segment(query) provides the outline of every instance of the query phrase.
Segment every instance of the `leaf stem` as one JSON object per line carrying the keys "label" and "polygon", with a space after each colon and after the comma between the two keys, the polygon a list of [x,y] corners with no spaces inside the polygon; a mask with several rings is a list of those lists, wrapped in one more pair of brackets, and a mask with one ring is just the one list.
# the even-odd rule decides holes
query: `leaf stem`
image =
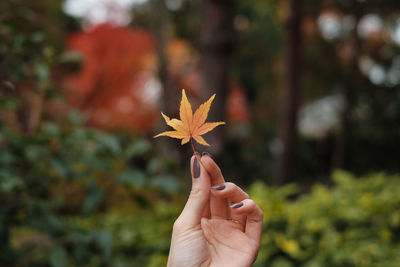
{"label": "leaf stem", "polygon": [[192,142],[192,138],[190,138],[191,146],[194,153],[196,156],[198,154],[194,147],[193,140]]}
{"label": "leaf stem", "polygon": [[190,140],[192,148],[193,151],[195,156],[199,162],[203,167],[204,169],[204,166],[201,160],[201,157],[199,153],[195,150],[194,145],[191,137]]}

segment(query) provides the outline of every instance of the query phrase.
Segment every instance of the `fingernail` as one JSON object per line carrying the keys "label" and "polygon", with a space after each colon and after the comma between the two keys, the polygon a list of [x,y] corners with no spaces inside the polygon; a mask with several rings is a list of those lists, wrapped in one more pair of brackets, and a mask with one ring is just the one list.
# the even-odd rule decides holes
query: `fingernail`
{"label": "fingernail", "polygon": [[207,152],[203,152],[202,155],[203,156],[207,155],[208,156],[211,158],[212,158],[212,155],[211,154]]}
{"label": "fingernail", "polygon": [[230,206],[230,207],[236,209],[242,207],[244,205],[243,202],[237,202],[239,203],[235,203],[231,205]]}
{"label": "fingernail", "polygon": [[200,165],[198,160],[196,156],[194,159],[193,168],[193,174],[194,178],[198,178],[200,175]]}
{"label": "fingernail", "polygon": [[224,184],[221,184],[212,186],[210,187],[217,190],[221,190],[225,189],[225,185]]}

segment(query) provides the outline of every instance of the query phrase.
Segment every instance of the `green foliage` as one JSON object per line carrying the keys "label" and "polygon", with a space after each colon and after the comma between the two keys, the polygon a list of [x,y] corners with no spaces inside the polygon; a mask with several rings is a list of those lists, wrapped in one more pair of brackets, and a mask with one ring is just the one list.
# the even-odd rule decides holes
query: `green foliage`
{"label": "green foliage", "polygon": [[[0,215],[0,265],[15,266],[31,266],[44,265],[57,266],[86,265],[97,266],[101,263],[110,263],[114,258],[112,245],[115,237],[105,225],[86,228],[74,222],[80,218],[97,218],[87,216],[111,210],[115,207],[122,209],[135,210],[138,206],[143,209],[149,208],[161,197],[155,197],[161,192],[173,193],[182,190],[181,184],[170,174],[164,182],[159,180],[167,176],[166,167],[171,165],[167,160],[155,155],[149,142],[143,139],[119,135],[112,135],[96,130],[86,129],[81,126],[82,120],[78,114],[72,113],[69,117],[69,122],[62,128],[51,122],[42,122],[36,134],[23,134],[4,124],[0,129]],[[167,173],[174,173],[171,167]]]}
{"label": "green foliage", "polygon": [[294,185],[287,186],[280,188],[269,188],[261,183],[254,184],[249,193],[262,208],[264,212],[264,228],[260,253],[255,266],[395,266],[400,260],[400,211],[400,176],[386,176],[382,174],[376,174],[358,179],[347,173],[338,171],[334,175],[335,186],[331,188],[319,185],[314,186],[310,193],[304,194],[295,201],[291,201],[290,197],[298,191]]}
{"label": "green foliage", "polygon": [[54,65],[58,52],[62,49],[63,33],[59,26],[62,22],[63,14],[61,10],[62,0],[56,0],[24,1],[22,0],[9,0],[0,2],[0,38],[2,41],[0,45],[0,56],[2,59],[0,63],[0,80],[9,79],[14,83],[19,83],[35,80],[34,87],[40,91],[44,91],[48,89],[52,86],[50,77],[51,73],[51,67]]}
{"label": "green foliage", "polygon": [[[65,117],[64,111],[47,109],[48,100],[57,96],[62,88],[59,83],[61,73],[60,64],[67,60],[60,55],[64,49],[64,37],[73,26],[73,22],[64,15],[61,10],[62,0],[41,0],[28,2],[21,0],[7,0],[0,3],[0,77],[0,266],[96,266],[113,265],[120,250],[110,223],[102,225],[95,221],[103,212],[110,218],[114,209],[135,214],[145,210],[152,210],[154,203],[181,190],[182,186],[175,177],[175,163],[158,155],[146,139],[118,134],[111,134],[84,127],[85,119],[79,114],[74,112]],[[93,222],[89,227],[81,223],[86,220]],[[152,263],[157,264],[161,258],[154,258]],[[105,222],[115,222],[108,218]]]}
{"label": "green foliage", "polygon": [[[300,192],[296,185],[290,185],[278,188],[271,188],[260,182],[254,183],[248,192],[264,211],[264,228],[259,256],[254,266],[394,266],[399,261],[400,197],[398,193],[400,189],[400,177],[376,174],[358,179],[345,172],[336,172],[334,176],[335,184],[332,188],[319,185],[314,186],[310,192],[302,195],[293,201],[293,197]],[[121,212],[116,210],[88,217],[72,217],[69,222],[88,231],[96,228],[105,229],[112,235],[112,264],[116,266],[165,266],[167,259],[172,226],[181,209],[182,203],[160,201],[153,208],[130,213]],[[91,260],[90,266],[96,266],[105,259]],[[91,258],[96,258],[93,253]]]}
{"label": "green foliage", "polygon": [[[9,266],[161,266],[166,264],[173,222],[181,210],[180,197],[170,193],[181,190],[181,184],[169,173],[174,173],[170,163],[156,154],[148,141],[139,138],[133,139],[120,135],[112,135],[96,130],[85,129],[81,126],[82,118],[73,112],[63,128],[51,122],[43,122],[35,134],[25,135],[3,125],[0,129],[0,202],[0,264]],[[293,200],[300,190],[294,185],[277,188],[266,187],[261,181],[254,183],[248,192],[264,211],[264,229],[259,257],[254,266],[392,266],[399,261],[400,205],[400,177],[377,174],[357,179],[346,172],[335,172],[334,177],[335,184],[332,188],[316,184],[311,191]],[[166,196],[168,201],[159,201]]]}
{"label": "green foliage", "polygon": [[96,227],[103,227],[109,231],[113,238],[113,258],[112,263],[118,266],[166,266],[170,243],[171,234],[173,222],[177,218],[182,207],[180,205],[169,202],[160,201],[152,209],[142,210],[135,213],[111,212],[86,218],[81,218],[75,219],[75,223],[89,229]]}

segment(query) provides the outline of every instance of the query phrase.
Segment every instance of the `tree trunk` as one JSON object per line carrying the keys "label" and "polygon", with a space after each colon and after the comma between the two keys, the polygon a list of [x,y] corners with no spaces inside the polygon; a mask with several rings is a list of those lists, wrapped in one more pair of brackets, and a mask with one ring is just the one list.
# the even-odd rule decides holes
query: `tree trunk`
{"label": "tree trunk", "polygon": [[280,111],[280,119],[278,128],[279,134],[280,149],[277,156],[277,168],[274,182],[277,184],[283,184],[292,181],[294,172],[297,137],[297,121],[299,101],[300,92],[301,48],[301,42],[302,0],[288,0],[288,15],[286,25],[286,40],[287,48],[285,62],[285,69],[283,90],[281,94]]}
{"label": "tree trunk", "polygon": [[[169,75],[168,63],[169,64],[167,53],[168,45],[171,38],[171,27],[172,21],[164,0],[151,0],[151,10],[157,10],[157,15],[152,17],[152,31],[157,41],[158,76],[162,85],[162,91],[160,101],[161,110],[170,117],[177,117],[178,113],[178,99],[180,90],[171,82],[171,78]],[[183,159],[188,158],[187,150],[179,149],[174,142],[170,142],[167,138],[161,140],[156,144],[160,144],[157,149],[162,150],[168,155],[175,159]],[[164,129],[165,125],[164,121],[158,112],[159,120],[158,127],[161,127],[154,132],[160,132]]]}
{"label": "tree trunk", "polygon": [[172,115],[176,108],[176,101],[172,101],[176,98],[176,93],[179,92],[178,88],[171,88],[168,75],[168,69],[167,48],[170,37],[170,32],[171,22],[169,14],[167,9],[165,5],[165,1],[156,0],[152,0],[151,4],[153,10],[158,10],[158,15],[153,18],[152,25],[152,30],[157,41],[158,73],[159,78],[161,83],[163,87],[162,98],[162,110],[167,114]]}
{"label": "tree trunk", "polygon": [[347,160],[348,150],[350,144],[351,132],[351,119],[354,107],[354,98],[353,89],[351,86],[352,82],[348,82],[350,83],[345,84],[344,90],[343,95],[344,93],[345,106],[343,111],[341,115],[340,127],[336,139],[332,160],[332,169],[336,169],[340,168],[341,169],[345,168],[345,164]]}
{"label": "tree trunk", "polygon": [[[355,104],[356,106],[359,83],[361,75],[358,64],[361,54],[361,41],[358,35],[357,28],[355,26],[350,38],[353,53],[352,54],[351,64],[344,67],[345,71],[344,77],[345,77],[343,94],[345,103],[344,109],[341,115],[340,127],[337,136],[332,159],[332,169],[345,169],[348,165],[348,155],[350,151],[352,132],[352,120]],[[356,24],[357,26],[364,13],[362,9],[362,6],[355,2],[352,10],[356,10]]]}
{"label": "tree trunk", "polygon": [[[235,42],[235,35],[233,25],[233,11],[235,0],[203,0],[203,9],[202,30],[200,38],[202,53],[202,68],[203,78],[201,94],[202,101],[208,98],[215,92],[217,95],[208,119],[210,121],[220,121],[224,120],[225,110],[225,102],[229,85],[229,65]],[[213,145],[208,149],[214,156],[218,156],[223,150],[223,143],[224,127],[218,127],[205,138]]]}

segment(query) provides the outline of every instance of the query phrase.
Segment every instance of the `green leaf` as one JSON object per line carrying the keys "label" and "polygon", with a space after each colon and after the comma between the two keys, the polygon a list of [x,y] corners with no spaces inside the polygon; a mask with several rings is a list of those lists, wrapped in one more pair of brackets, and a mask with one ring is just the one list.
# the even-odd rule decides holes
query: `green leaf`
{"label": "green leaf", "polygon": [[89,183],[87,187],[87,196],[83,204],[82,211],[82,213],[86,215],[90,213],[95,209],[102,198],[103,194],[104,194],[103,190],[98,187],[93,183]]}
{"label": "green leaf", "polygon": [[41,80],[47,80],[49,76],[49,70],[47,65],[43,63],[37,63],[36,66],[36,73],[37,77]]}
{"label": "green leaf", "polygon": [[118,182],[119,182],[122,184],[132,186],[137,186],[142,187],[146,185],[146,177],[144,173],[138,170],[130,169],[129,169],[120,173],[117,178]]}
{"label": "green leaf", "polygon": [[75,111],[71,112],[68,116],[68,120],[73,124],[71,125],[77,126],[81,125],[85,120],[83,116],[77,112]]}
{"label": "green leaf", "polygon": [[23,180],[22,180],[18,177],[13,175],[9,172],[5,170],[0,170],[0,192],[2,192],[6,193],[18,188],[22,188],[24,184]]}
{"label": "green leaf", "polygon": [[156,158],[152,159],[150,159],[150,161],[147,166],[147,172],[150,174],[154,174],[158,172],[161,168],[162,167],[162,163],[161,163],[160,159]]}
{"label": "green leaf", "polygon": [[60,246],[56,246],[50,251],[49,258],[49,262],[50,266],[55,267],[63,267],[67,266],[67,253],[64,248]]}
{"label": "green leaf", "polygon": [[175,177],[170,175],[160,175],[151,179],[150,185],[152,186],[160,189],[167,192],[178,192],[182,191],[183,187]]}
{"label": "green leaf", "polygon": [[[18,161],[18,159],[17,155],[13,154],[12,152],[3,150],[4,151],[0,151],[0,164],[5,164],[3,165],[8,166],[13,163]],[[0,141],[1,143],[1,139]]]}
{"label": "green leaf", "polygon": [[57,174],[63,177],[66,177],[68,173],[68,166],[64,163],[57,159],[55,159],[51,161],[51,165],[54,170],[55,170]]}
{"label": "green leaf", "polygon": [[40,160],[44,155],[47,152],[44,147],[41,147],[37,145],[32,145],[25,147],[25,155],[27,159],[31,162],[36,162]]}
{"label": "green leaf", "polygon": [[79,63],[83,62],[84,58],[83,54],[77,51],[68,51],[61,54],[60,59],[60,63]]}
{"label": "green leaf", "polygon": [[112,237],[110,233],[106,230],[99,230],[95,232],[95,241],[100,250],[102,255],[105,260],[107,260],[111,259],[112,249]]}
{"label": "green leaf", "polygon": [[146,153],[150,150],[151,146],[150,142],[149,142],[146,140],[137,140],[129,146],[128,147],[125,151],[125,156],[129,158],[142,155]]}
{"label": "green leaf", "polygon": [[59,129],[57,125],[53,123],[44,123],[42,127],[44,134],[51,136],[58,136],[59,132]]}
{"label": "green leaf", "polygon": [[114,136],[105,134],[104,133],[96,132],[94,136],[95,140],[101,145],[103,146],[111,152],[116,154],[120,152],[121,150],[120,144],[118,139]]}

